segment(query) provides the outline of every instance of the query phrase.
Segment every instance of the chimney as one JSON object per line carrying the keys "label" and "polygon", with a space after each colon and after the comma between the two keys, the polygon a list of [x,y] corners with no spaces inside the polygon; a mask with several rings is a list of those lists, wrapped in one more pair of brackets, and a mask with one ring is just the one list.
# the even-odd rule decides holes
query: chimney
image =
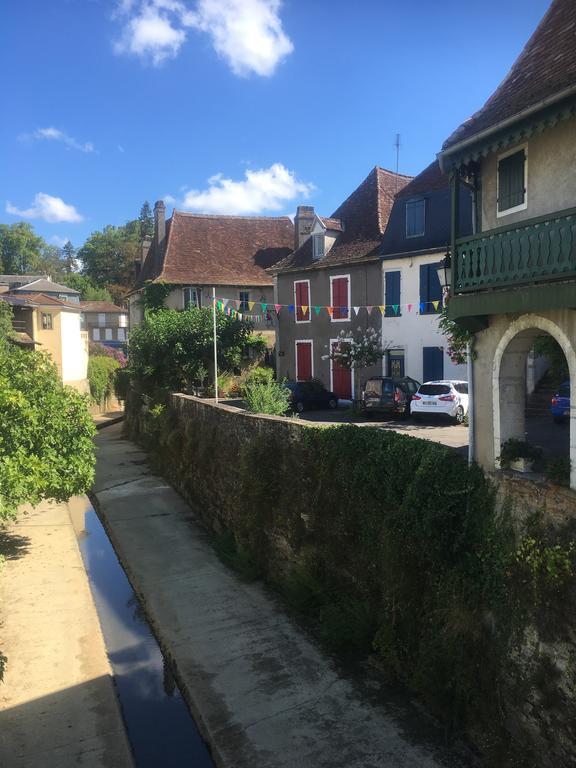
{"label": "chimney", "polygon": [[159,252],[162,252],[165,244],[166,228],[165,206],[163,201],[161,199],[155,203],[154,210],[155,233],[156,243]]}
{"label": "chimney", "polygon": [[308,238],[311,234],[314,223],[315,215],[314,207],[301,205],[297,207],[297,212],[294,221],[294,248],[295,250],[301,246]]}

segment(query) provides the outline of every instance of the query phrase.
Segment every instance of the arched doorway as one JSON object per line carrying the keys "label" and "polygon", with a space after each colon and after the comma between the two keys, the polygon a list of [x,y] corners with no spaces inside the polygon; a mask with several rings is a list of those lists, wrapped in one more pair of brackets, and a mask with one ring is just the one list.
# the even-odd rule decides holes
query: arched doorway
{"label": "arched doorway", "polygon": [[536,339],[544,334],[548,334],[558,343],[566,359],[572,396],[569,420],[569,435],[567,453],[571,461],[570,486],[576,490],[576,408],[574,402],[576,387],[576,352],[572,341],[558,325],[549,319],[535,315],[524,315],[510,324],[500,340],[494,356],[492,389],[493,393],[493,405],[494,455],[497,462],[503,444],[510,438],[525,440],[527,429],[525,414],[527,379],[527,362],[529,353],[534,347]]}

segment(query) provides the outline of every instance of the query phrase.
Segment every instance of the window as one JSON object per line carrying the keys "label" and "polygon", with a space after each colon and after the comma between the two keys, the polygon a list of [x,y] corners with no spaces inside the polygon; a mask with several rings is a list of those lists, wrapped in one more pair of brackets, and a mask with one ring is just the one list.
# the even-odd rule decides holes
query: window
{"label": "window", "polygon": [[126,333],[124,328],[123,327],[119,327],[117,331],[117,337],[118,341],[125,341],[126,339]]}
{"label": "window", "polygon": [[519,151],[504,155],[498,160],[498,214],[506,214],[527,208],[526,195],[526,154],[524,148]]}
{"label": "window", "polygon": [[420,314],[435,314],[440,311],[442,303],[442,291],[437,271],[438,264],[428,264],[420,266]]}
{"label": "window", "polygon": [[390,272],[385,272],[385,317],[392,317],[401,315],[400,306],[400,279],[401,275],[400,271],[394,271]]}
{"label": "window", "polygon": [[53,321],[52,314],[46,313],[42,313],[41,317],[42,327],[43,330],[53,330]]}
{"label": "window", "polygon": [[335,276],[330,278],[331,292],[332,321],[344,321],[349,320],[350,312],[350,280],[349,276]]}
{"label": "window", "polygon": [[459,394],[469,395],[468,394],[468,383],[460,382],[462,383],[458,383],[454,384],[454,387]]}
{"label": "window", "polygon": [[201,307],[200,292],[198,288],[194,287],[185,287],[183,290],[183,295],[184,309],[187,309],[191,307]]}
{"label": "window", "polygon": [[111,328],[106,328],[105,331],[105,340],[109,340],[107,341],[113,340],[113,333]]}
{"label": "window", "polygon": [[106,317],[105,313],[99,313],[98,316],[98,325],[101,326],[101,327],[106,325]]}
{"label": "window", "polygon": [[62,301],[68,301],[69,299],[68,295],[66,294],[58,294],[58,299]]}
{"label": "window", "polygon": [[324,233],[317,233],[312,235],[313,243],[313,258],[316,260],[322,258],[325,254],[325,246]]}
{"label": "window", "polygon": [[250,296],[249,291],[240,291],[239,296],[240,302],[239,311],[244,313],[249,311],[249,300]]}
{"label": "window", "polygon": [[122,328],[127,328],[128,315],[124,314],[120,314],[122,315],[119,315],[119,327]]}
{"label": "window", "polygon": [[294,286],[294,293],[295,315],[296,322],[310,322],[310,285],[308,280],[304,281],[295,281]]}
{"label": "window", "polygon": [[419,200],[411,200],[406,203],[406,238],[423,236],[425,233],[425,202],[424,198]]}
{"label": "window", "polygon": [[93,328],[92,335],[93,333],[93,340],[95,341],[99,341],[100,339],[100,329],[98,328]]}

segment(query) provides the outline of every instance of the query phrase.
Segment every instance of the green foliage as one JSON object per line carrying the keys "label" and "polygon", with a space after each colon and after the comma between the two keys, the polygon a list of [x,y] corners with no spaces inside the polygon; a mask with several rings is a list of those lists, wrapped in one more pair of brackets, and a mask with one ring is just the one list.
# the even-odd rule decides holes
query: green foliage
{"label": "green foliage", "polygon": [[127,400],[131,379],[131,373],[129,369],[121,367],[115,370],[113,386],[114,386],[114,392],[118,400],[125,402]]}
{"label": "green foliage", "polygon": [[[439,328],[446,337],[448,342],[447,352],[449,356],[454,364],[466,364],[468,357],[468,351],[469,345],[473,345],[474,339],[474,335],[459,325],[449,316],[448,309],[448,301],[446,301],[438,316],[439,320]],[[472,352],[473,359],[477,356]]]}
{"label": "green foliage", "polygon": [[150,205],[148,201],[145,201],[141,208],[138,220],[139,226],[138,232],[140,240],[143,240],[145,236],[152,236],[154,232],[154,219]]}
{"label": "green foliage", "polygon": [[569,378],[569,371],[566,358],[562,349],[556,340],[549,333],[536,338],[534,344],[534,351],[537,356],[545,356],[550,363],[548,373],[554,382],[560,383]]}
{"label": "green foliage", "polygon": [[511,463],[518,459],[525,459],[529,461],[536,461],[540,459],[542,454],[541,450],[531,445],[525,441],[513,438],[510,438],[502,445],[499,460],[502,468],[509,468]]}
{"label": "green foliage", "polygon": [[[153,396],[159,391],[189,391],[195,386],[200,386],[205,383],[213,364],[213,317],[211,308],[191,308],[182,312],[171,310],[148,313],[143,323],[132,331],[129,343],[129,369],[131,378],[143,392]],[[250,324],[217,311],[218,369],[226,372],[240,367],[254,348],[262,344],[252,336]]]}
{"label": "green foliage", "polygon": [[252,582],[262,577],[261,570],[254,558],[246,549],[238,545],[233,535],[229,533],[225,533],[216,537],[214,541],[214,547],[217,554],[221,561],[238,573],[245,582]]}
{"label": "green foliage", "polygon": [[165,309],[164,302],[168,295],[173,291],[175,286],[171,284],[163,282],[149,282],[144,285],[140,302],[145,311],[152,312]]}
{"label": "green foliage", "polygon": [[45,498],[64,501],[73,495],[85,492],[93,480],[94,450],[91,438],[94,432],[93,422],[88,412],[85,398],[70,388],[62,386],[55,367],[46,354],[21,349],[15,345],[0,345],[0,519],[13,515],[18,505],[27,502],[35,505]]}
{"label": "green foliage", "polygon": [[70,240],[67,240],[62,249],[61,256],[63,264],[63,268],[66,273],[75,273],[78,266],[76,256],[76,250]]}
{"label": "green foliage", "polygon": [[570,457],[557,457],[548,461],[546,465],[545,472],[546,476],[554,483],[563,486],[569,487],[570,483],[571,465]]}
{"label": "green foliage", "polygon": [[100,231],[93,232],[78,252],[78,257],[83,263],[83,274],[90,278],[94,286],[107,286],[112,285],[127,286],[132,282],[133,274],[133,266],[139,247],[138,220],[119,227],[107,225]]}
{"label": "green foliage", "polygon": [[13,315],[11,306],[7,303],[0,300],[0,346],[5,346],[10,338],[12,337],[13,330],[12,323],[12,315]]}
{"label": "green foliage", "polygon": [[266,367],[258,366],[249,370],[244,380],[244,386],[248,386],[256,384],[268,384],[274,380],[274,373],[273,369]]}
{"label": "green foliage", "polygon": [[291,392],[281,384],[275,381],[271,377],[267,380],[247,382],[244,387],[244,398],[248,412],[280,416],[285,414],[288,410],[290,406]]}
{"label": "green foliage", "polygon": [[88,362],[88,380],[92,399],[96,403],[102,405],[111,397],[114,391],[114,387],[115,375],[121,364],[114,358],[107,356],[90,356]]}
{"label": "green foliage", "polygon": [[549,543],[539,537],[528,535],[523,540],[518,548],[516,555],[516,562],[520,569],[520,576],[523,582],[529,590],[533,600],[536,605],[549,596],[551,592],[556,592],[562,589],[575,575],[576,556],[576,542],[572,541],[567,544]]}
{"label": "green foliage", "polygon": [[18,222],[11,225],[0,224],[0,265],[4,274],[35,274],[40,268],[44,249],[48,247],[46,242],[34,232],[33,227],[27,222]]}

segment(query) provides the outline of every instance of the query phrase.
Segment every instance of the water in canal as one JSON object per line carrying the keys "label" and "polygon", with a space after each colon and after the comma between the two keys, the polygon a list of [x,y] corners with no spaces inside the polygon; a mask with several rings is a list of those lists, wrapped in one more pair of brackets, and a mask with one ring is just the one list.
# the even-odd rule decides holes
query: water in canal
{"label": "water in canal", "polygon": [[76,497],[69,504],[82,555],[89,579],[114,677],[116,688],[137,768],[213,768],[213,763],[145,617],[144,613],[97,515],[86,497]]}

